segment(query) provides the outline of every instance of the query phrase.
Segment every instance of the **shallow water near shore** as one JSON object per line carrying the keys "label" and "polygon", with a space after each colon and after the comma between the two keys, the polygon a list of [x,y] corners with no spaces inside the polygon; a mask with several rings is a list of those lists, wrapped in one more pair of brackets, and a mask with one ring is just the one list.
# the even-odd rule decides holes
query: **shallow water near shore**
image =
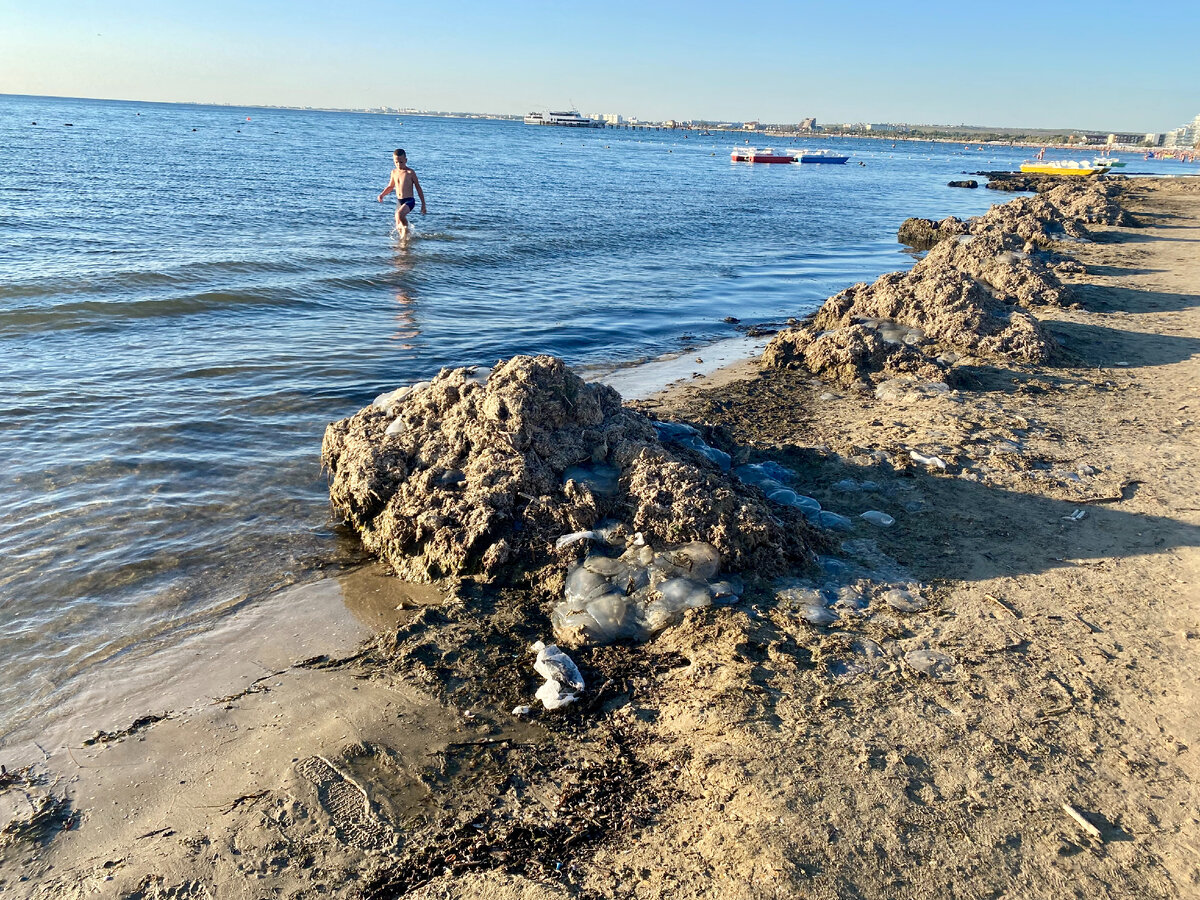
{"label": "shallow water near shore", "polygon": [[[849,166],[746,166],[728,161],[736,136],[614,130],[580,133],[488,121],[0,96],[0,133],[10,153],[0,192],[0,372],[7,387],[0,432],[10,475],[0,516],[0,600],[5,626],[0,642],[0,739],[75,695],[117,661],[177,643],[253,598],[356,557],[357,547],[330,523],[318,452],[324,424],[354,412],[384,389],[429,376],[445,365],[483,363],[521,352],[554,353],[577,365],[606,366],[736,335],[725,315],[752,322],[801,314],[841,287],[910,264],[894,236],[905,216],[973,215],[1009,197],[944,187],[964,170],[1014,167],[1028,151],[872,141],[819,141],[854,153]],[[426,189],[431,215],[414,217],[418,235],[404,248],[389,235],[393,205],[376,203],[395,146],[404,146]]]}

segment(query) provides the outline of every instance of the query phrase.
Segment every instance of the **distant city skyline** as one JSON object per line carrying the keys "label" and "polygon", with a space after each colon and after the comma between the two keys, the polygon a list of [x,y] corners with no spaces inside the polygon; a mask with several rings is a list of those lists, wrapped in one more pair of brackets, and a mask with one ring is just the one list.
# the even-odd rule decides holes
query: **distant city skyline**
{"label": "distant city skyline", "polygon": [[1060,0],[1021,17],[1012,4],[935,2],[916,9],[871,1],[837,6],[792,3],[736,15],[724,3],[614,0],[604,5],[465,0],[445,9],[351,0],[333,15],[324,4],[213,0],[205,6],[136,0],[103,10],[79,0],[47,0],[36,5],[0,0],[0,92],[138,100],[350,108],[403,107],[509,114],[562,106],[653,120],[675,119],[864,122],[1165,132],[1191,121],[1200,109],[1200,84],[1193,56],[1200,15],[1195,5],[1165,0],[1144,17],[1125,4]]}

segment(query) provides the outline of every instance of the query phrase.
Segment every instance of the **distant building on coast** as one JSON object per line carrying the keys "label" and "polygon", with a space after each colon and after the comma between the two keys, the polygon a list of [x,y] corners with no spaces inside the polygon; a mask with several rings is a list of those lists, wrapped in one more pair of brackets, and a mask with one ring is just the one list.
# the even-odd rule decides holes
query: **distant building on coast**
{"label": "distant building on coast", "polygon": [[801,120],[798,127],[799,131],[804,132],[814,132],[819,130],[815,117],[808,117]]}
{"label": "distant building on coast", "polygon": [[1200,142],[1200,115],[1197,115],[1192,121],[1166,133],[1162,145],[1166,149],[1194,149]]}

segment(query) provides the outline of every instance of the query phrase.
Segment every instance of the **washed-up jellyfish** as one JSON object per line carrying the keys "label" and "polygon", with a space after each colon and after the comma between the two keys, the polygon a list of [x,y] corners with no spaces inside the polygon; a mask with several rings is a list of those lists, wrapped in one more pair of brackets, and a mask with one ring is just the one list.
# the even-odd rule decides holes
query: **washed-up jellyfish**
{"label": "washed-up jellyfish", "polygon": [[777,592],[776,596],[783,606],[798,617],[814,625],[823,626],[831,624],[839,620],[839,616],[828,608],[827,598],[823,591],[810,587],[790,587]]}
{"label": "washed-up jellyfish", "polygon": [[924,675],[937,679],[945,678],[952,673],[955,663],[954,657],[940,651],[923,649],[911,651],[905,655],[905,661],[914,669]]}
{"label": "washed-up jellyfish", "polygon": [[918,587],[914,585],[909,585],[888,590],[883,595],[883,600],[892,608],[902,612],[917,612],[925,610],[929,604],[921,595]]}
{"label": "washed-up jellyfish", "polygon": [[826,510],[822,510],[812,515],[806,514],[810,522],[822,528],[849,533],[855,529],[852,522],[848,517]]}
{"label": "washed-up jellyfish", "polygon": [[687,571],[692,578],[705,581],[711,579],[718,573],[720,566],[720,553],[713,545],[702,542],[690,542],[676,549],[673,554],[673,560],[676,566]]}
{"label": "washed-up jellyfish", "polygon": [[620,471],[617,467],[604,464],[572,466],[565,470],[562,480],[564,485],[569,481],[574,481],[587,487],[595,493],[602,495],[611,495],[617,491]]}
{"label": "washed-up jellyfish", "polygon": [[730,471],[732,460],[728,454],[707,444],[694,427],[682,423],[666,422],[653,422],[659,440],[665,443],[674,443],[693,450],[704,456],[718,466],[721,470],[726,472]]}
{"label": "washed-up jellyfish", "polygon": [[601,574],[594,572],[583,566],[577,566],[570,571],[567,577],[564,592],[564,597],[567,602],[573,604],[587,601],[611,589],[607,579]]}

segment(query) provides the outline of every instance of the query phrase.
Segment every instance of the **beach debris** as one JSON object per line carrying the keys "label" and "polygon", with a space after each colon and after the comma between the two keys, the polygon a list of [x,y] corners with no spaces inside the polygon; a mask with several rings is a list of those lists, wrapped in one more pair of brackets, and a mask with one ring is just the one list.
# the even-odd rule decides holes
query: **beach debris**
{"label": "beach debris", "polygon": [[711,446],[704,441],[697,429],[684,423],[655,421],[653,424],[659,438],[663,443],[672,443],[694,451],[708,459],[727,473],[731,467],[731,457],[727,453]]}
{"label": "beach debris", "polygon": [[1031,315],[996,298],[989,287],[944,260],[923,260],[909,273],[895,272],[882,275],[873,284],[859,283],[830,297],[807,324],[781,332],[768,345],[762,357],[765,365],[784,368],[802,366],[822,378],[849,385],[908,375],[931,381],[951,382],[953,370],[938,358],[947,350],[970,356],[999,357],[1022,362],[1046,362],[1056,344]]}
{"label": "beach debris", "polygon": [[946,461],[939,457],[934,455],[925,455],[913,449],[910,453],[910,458],[916,463],[944,471],[948,468]]}
{"label": "beach debris", "polygon": [[918,649],[906,653],[904,657],[906,663],[919,673],[939,680],[944,678],[951,673],[956,663],[954,657],[941,651],[928,649]]}
{"label": "beach debris", "polygon": [[844,327],[824,328],[813,323],[780,332],[769,344],[762,355],[763,364],[770,367],[789,368],[801,366],[819,377],[846,386],[869,382],[873,373],[888,377],[908,374],[931,380],[941,380],[946,377],[946,367],[905,343],[888,341],[877,327],[861,323],[851,323]]}
{"label": "beach debris", "polygon": [[511,714],[518,717],[525,717],[532,714],[532,706],[523,704],[517,706],[512,709]]}
{"label": "beach debris", "polygon": [[843,515],[827,510],[821,510],[809,516],[809,521],[821,528],[848,533],[853,532],[854,526],[851,519]]}
{"label": "beach debris", "polygon": [[[875,387],[876,400],[907,405],[946,396],[952,389],[943,381],[932,381],[908,375],[901,375],[878,382]],[[938,362],[949,367],[958,359],[956,355],[950,352],[942,354],[938,357]]]}
{"label": "beach debris", "polygon": [[[366,549],[382,558],[398,576],[419,583],[447,577],[528,578],[535,589],[557,595],[562,581],[533,574],[561,570],[584,542],[603,543],[598,523],[617,516],[628,531],[638,531],[656,547],[699,541],[714,545],[728,571],[756,570],[769,576],[812,562],[812,551],[827,541],[805,521],[798,508],[781,508],[728,474],[730,455],[706,443],[697,427],[678,422],[659,422],[623,406],[619,394],[605,385],[585,383],[558,358],[517,356],[487,371],[471,367],[442,370],[434,379],[381,394],[370,407],[327,427],[322,450],[334,512],[358,532]],[[786,477],[782,469],[766,468],[777,477]]]}
{"label": "beach debris", "polygon": [[997,605],[1014,618],[1021,618],[1020,614],[1007,602],[1002,599],[990,594],[984,594],[984,598]]}
{"label": "beach debris", "polygon": [[539,640],[529,648],[536,653],[533,669],[547,681],[538,689],[535,695],[547,710],[555,710],[574,702],[585,687],[583,678],[573,660],[554,644],[547,645]]}
{"label": "beach debris", "polygon": [[1089,179],[1084,184],[1072,183],[1050,185],[1040,194],[1044,199],[1058,208],[1064,217],[1087,224],[1099,224],[1126,227],[1140,227],[1142,223],[1121,206],[1118,200],[1122,189],[1119,184],[1109,181],[1096,181]]}
{"label": "beach debris", "polygon": [[559,537],[555,542],[555,549],[561,549],[579,541],[586,540],[597,540],[601,538],[597,531],[590,530],[585,531],[580,531]]}
{"label": "beach debris", "polygon": [[[831,296],[812,318],[811,327],[821,331],[848,330],[867,321],[886,320],[911,329],[920,329],[922,339],[902,346],[929,345],[935,350],[950,349],[976,356],[1000,357],[1023,362],[1045,362],[1056,344],[1032,316],[996,298],[988,287],[941,258],[923,260],[909,273],[896,272],[884,274],[871,284],[860,283]],[[935,366],[933,358],[921,351],[916,356],[928,368]],[[928,376],[914,362],[907,373]],[[772,343],[780,342],[789,332],[782,332]]]}
{"label": "beach debris", "polygon": [[838,682],[845,683],[852,681],[863,675],[871,675],[879,673],[888,666],[888,654],[879,643],[869,638],[862,637],[851,641],[846,649],[848,651],[846,656],[832,660],[828,666],[830,675]]}
{"label": "beach debris", "polygon": [[658,551],[643,541],[628,540],[621,556],[609,556],[595,551],[568,569],[561,602],[553,609],[551,619],[556,639],[569,646],[610,643],[624,638],[643,640],[678,622],[687,609],[737,603],[745,585],[737,575],[717,580],[721,556],[713,545],[701,542],[662,546]]}
{"label": "beach debris", "polygon": [[898,241],[917,250],[928,250],[947,238],[965,234],[968,229],[968,223],[956,217],[948,217],[938,222],[929,219],[910,217],[903,222],[898,230],[897,237]]}
{"label": "beach debris", "polygon": [[1088,515],[1086,510],[1076,508],[1071,514],[1059,517],[1063,520],[1071,522],[1080,522]]}
{"label": "beach debris", "polygon": [[883,593],[882,598],[886,604],[897,611],[909,613],[925,611],[929,605],[929,601],[921,595],[919,587],[915,585],[907,585],[890,589]]}
{"label": "beach debris", "polygon": [[1057,204],[1040,195],[1032,197],[1020,197],[1003,204],[993,206],[984,216],[972,220],[970,232],[976,234],[992,229],[1012,234],[1043,249],[1050,249],[1056,242],[1089,240],[1090,236],[1083,224],[1063,212]]}
{"label": "beach debris", "polygon": [[25,793],[22,804],[23,809],[5,817],[7,821],[0,830],[0,849],[21,842],[39,845],[47,842],[60,832],[73,828],[78,820],[78,814],[72,810],[71,803],[67,797],[52,790],[45,790],[33,794]]}
{"label": "beach debris", "polygon": [[881,527],[889,527],[894,524],[895,520],[893,517],[881,511],[875,510],[869,510],[860,514],[860,517],[871,524]]}
{"label": "beach debris", "polygon": [[832,605],[832,598],[825,592],[817,588],[801,586],[792,586],[777,591],[776,598],[783,608],[810,624],[817,626],[826,626],[838,621],[840,617],[828,607]]}
{"label": "beach debris", "polygon": [[942,242],[932,249],[912,270],[914,277],[941,267],[950,267],[982,284],[997,299],[1029,308],[1066,306],[1070,296],[1056,273],[1043,258],[1043,254],[1025,252],[1025,239],[998,228],[986,228],[966,239]]}
{"label": "beach debris", "polygon": [[1091,837],[1097,840],[1103,840],[1102,831],[1092,823],[1077,809],[1069,803],[1064,802],[1061,809]]}
{"label": "beach debris", "polygon": [[[1037,196],[1016,198],[966,222],[950,217],[939,222],[916,218],[905,220],[898,234],[899,241],[930,251],[910,271],[884,274],[871,284],[859,283],[829,298],[808,321],[778,333],[761,356],[764,365],[785,368],[801,367],[826,380],[849,386],[870,386],[902,375],[953,386],[965,359],[993,357],[1024,363],[1047,363],[1058,345],[1025,308],[1067,305],[1071,296],[1058,273],[1078,272],[1079,267],[1049,252],[1057,243],[1090,240],[1084,223],[1135,224],[1115,200],[1121,189],[1114,183],[1065,184],[1057,180]],[[896,391],[893,398],[911,402],[921,398]],[[1042,181],[1020,183],[1022,191]]]}

